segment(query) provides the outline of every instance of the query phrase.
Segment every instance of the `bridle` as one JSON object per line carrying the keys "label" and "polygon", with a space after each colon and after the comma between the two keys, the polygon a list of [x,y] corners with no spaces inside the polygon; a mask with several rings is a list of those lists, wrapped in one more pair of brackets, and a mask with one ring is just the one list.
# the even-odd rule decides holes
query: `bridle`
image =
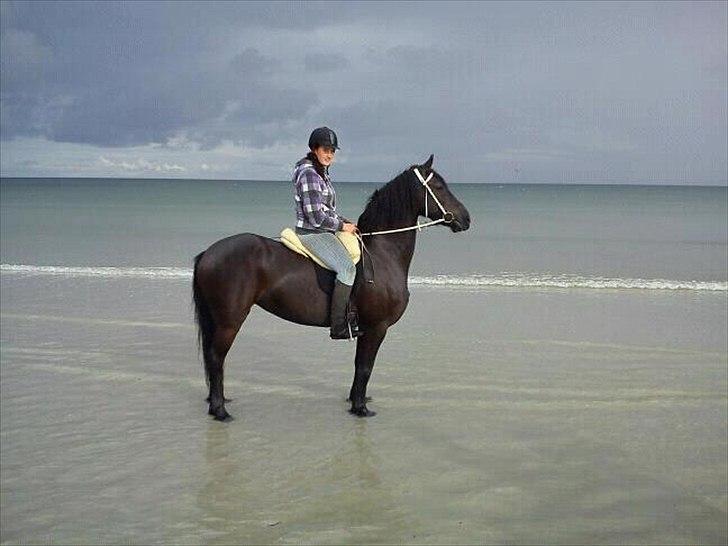
{"label": "bridle", "polygon": [[361,236],[380,235],[408,231],[416,229],[420,231],[424,228],[432,226],[443,222],[447,224],[451,223],[454,219],[454,214],[446,210],[441,203],[428,184],[432,178],[434,173],[432,170],[426,179],[422,176],[418,169],[414,167],[414,172],[427,191],[424,195],[425,199],[425,217],[428,217],[428,192],[443,214],[442,218],[423,223],[419,223],[419,217],[417,220],[417,224],[413,226],[403,228],[387,230],[372,232],[356,234],[362,243]]}
{"label": "bridle", "polygon": [[[454,214],[446,210],[441,203],[428,184],[432,178],[434,173],[431,171],[425,180],[417,168],[414,168],[414,172],[421,183],[427,190],[424,195],[425,199],[425,217],[428,217],[428,192],[443,214],[442,218],[423,223],[419,223],[419,216],[416,225],[402,228],[355,234],[361,246],[362,252],[362,259],[363,275],[365,282],[374,284],[374,265],[370,254],[363,241],[363,236],[378,235],[382,235],[408,231],[416,229],[419,231],[426,227],[430,227],[440,223],[450,224],[454,219]],[[369,258],[371,271],[367,271],[363,260],[364,253],[369,254]]]}

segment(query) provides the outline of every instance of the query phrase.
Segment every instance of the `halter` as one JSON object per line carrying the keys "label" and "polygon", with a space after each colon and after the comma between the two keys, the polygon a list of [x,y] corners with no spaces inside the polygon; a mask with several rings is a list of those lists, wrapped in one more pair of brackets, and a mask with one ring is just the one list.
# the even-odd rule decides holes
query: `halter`
{"label": "halter", "polygon": [[426,189],[425,196],[425,217],[428,217],[428,192],[440,209],[443,215],[440,219],[427,222],[420,224],[418,217],[417,224],[413,226],[403,228],[387,230],[357,234],[361,242],[361,236],[378,235],[409,231],[415,229],[420,231],[425,227],[429,227],[443,222],[447,224],[451,223],[455,216],[444,208],[428,184],[432,178],[434,173],[432,171],[425,180],[417,168],[414,171],[419,180]]}
{"label": "halter", "polygon": [[[416,229],[420,232],[423,228],[432,226],[443,222],[449,224],[454,220],[454,215],[445,209],[428,184],[433,176],[432,170],[425,180],[417,168],[414,171],[417,177],[427,191],[424,195],[425,199],[425,217],[428,217],[428,193],[430,194],[443,214],[442,218],[420,224],[418,216],[417,225],[403,228],[364,233],[355,233],[355,234],[361,245],[363,253],[370,254],[364,243],[363,236],[388,234],[408,231]],[[364,257],[362,253],[362,264],[365,279],[367,283],[374,283],[373,274],[374,276],[373,262],[370,256],[371,273],[368,274],[365,267]]]}

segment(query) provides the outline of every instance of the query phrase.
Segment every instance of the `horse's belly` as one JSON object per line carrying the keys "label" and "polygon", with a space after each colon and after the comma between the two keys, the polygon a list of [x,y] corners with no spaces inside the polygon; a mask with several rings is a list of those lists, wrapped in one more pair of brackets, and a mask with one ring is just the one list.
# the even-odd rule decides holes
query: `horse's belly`
{"label": "horse's belly", "polygon": [[329,326],[329,300],[324,293],[318,290],[297,290],[291,287],[277,287],[267,291],[255,303],[267,311],[285,320],[304,325],[317,326]]}

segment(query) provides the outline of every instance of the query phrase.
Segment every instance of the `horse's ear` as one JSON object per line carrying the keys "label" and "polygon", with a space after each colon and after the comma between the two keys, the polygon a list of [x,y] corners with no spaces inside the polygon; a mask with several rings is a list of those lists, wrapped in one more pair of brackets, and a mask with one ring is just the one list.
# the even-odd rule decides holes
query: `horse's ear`
{"label": "horse's ear", "polygon": [[434,156],[432,153],[426,162],[422,164],[422,168],[426,170],[430,170],[431,169]]}

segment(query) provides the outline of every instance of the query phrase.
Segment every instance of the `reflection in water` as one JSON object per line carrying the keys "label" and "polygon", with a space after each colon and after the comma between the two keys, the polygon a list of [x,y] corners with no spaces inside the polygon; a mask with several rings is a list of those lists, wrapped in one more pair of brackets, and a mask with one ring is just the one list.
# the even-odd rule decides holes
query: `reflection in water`
{"label": "reflection in water", "polygon": [[203,541],[230,538],[230,533],[239,525],[246,520],[246,504],[253,495],[247,491],[245,473],[241,471],[240,455],[232,448],[230,439],[231,427],[225,424],[210,422],[205,431],[205,444],[202,486],[197,496],[197,504],[200,509],[198,529]]}
{"label": "reflection in water", "polygon": [[381,478],[379,468],[381,461],[379,456],[375,454],[372,448],[372,442],[366,433],[368,422],[359,420],[354,426],[353,435],[353,451],[358,458],[355,466],[358,471],[358,480],[361,486],[366,487],[373,487],[381,484]]}
{"label": "reflection in water", "polygon": [[242,430],[240,425],[211,423],[204,434],[206,439],[202,486],[197,495],[199,514],[197,527],[202,540],[214,542],[273,542],[277,541],[334,542],[345,540],[366,541],[385,540],[403,534],[404,518],[382,473],[382,462],[369,435],[367,421],[351,419],[349,430],[333,430],[323,435],[325,441],[311,446],[305,439],[312,431],[301,430],[282,441],[280,437],[270,443],[261,435]]}
{"label": "reflection in water", "polygon": [[387,480],[383,478],[382,461],[370,437],[368,421],[353,420],[348,433],[338,435],[337,442],[329,455],[300,466],[299,470],[291,475],[285,485],[289,491],[295,492],[295,498],[306,502],[292,502],[284,537],[286,541],[315,543],[351,541],[364,542],[391,540],[402,533],[404,519]]}

